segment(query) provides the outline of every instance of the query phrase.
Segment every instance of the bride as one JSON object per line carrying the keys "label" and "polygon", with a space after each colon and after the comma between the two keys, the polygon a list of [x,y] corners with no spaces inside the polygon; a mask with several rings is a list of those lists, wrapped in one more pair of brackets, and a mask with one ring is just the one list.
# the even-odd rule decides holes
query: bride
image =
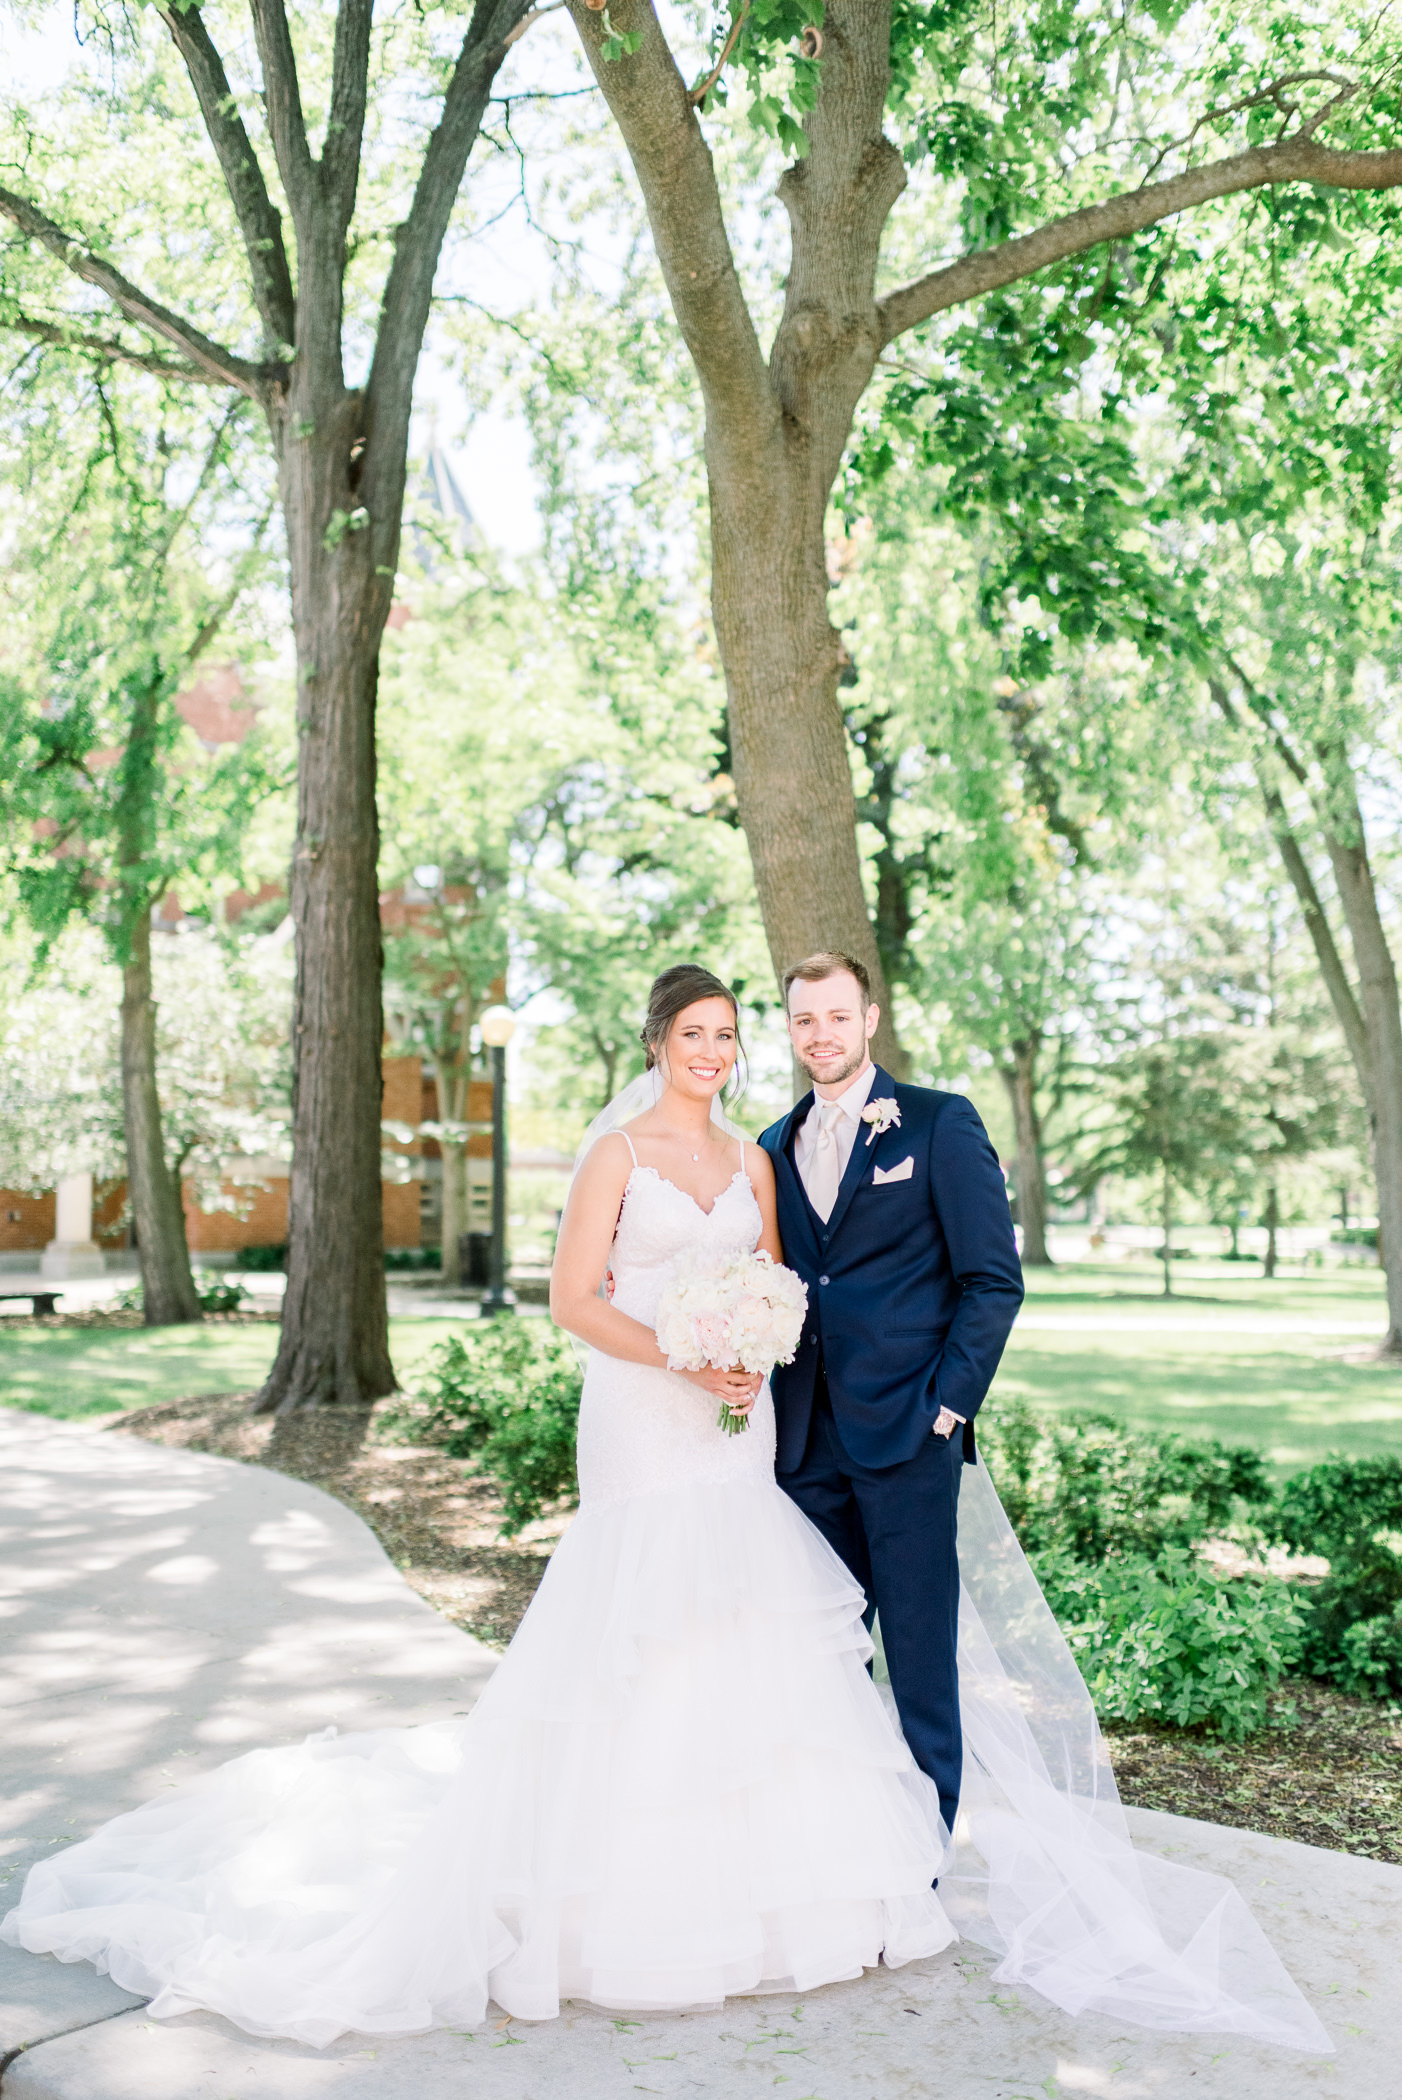
{"label": "bride", "polygon": [[[781,1254],[771,1163],[719,1110],[739,1052],[735,1000],[710,973],[691,967],[658,979],[645,1030],[649,1070],[591,1128],[570,1193],[551,1284],[554,1318],[590,1348],[579,1421],[580,1506],[508,1651],[470,1717],[425,1728],[324,1736],[247,1755],[127,1815],[32,1871],[0,1934],[12,1944],[98,1965],[163,2017],[206,2007],[251,2032],[324,2047],[345,2031],[387,2035],[482,2021],[489,1998],[515,2018],[552,2018],[567,1998],[629,2011],[714,2005],[729,1994],[808,1989],[936,1954],[963,1933],[998,1951],[998,1979],[1023,1982],[1060,2006],[1179,2031],[1231,2031],[1314,2051],[1330,2042],[1229,1883],[1133,1852],[1085,1690],[979,1465],[961,1500],[960,1698],[967,1776],[953,1834],[870,1673],[863,1592],[774,1478],[774,1416],[767,1383],[739,1372],[668,1370],[652,1325],[670,1264],[695,1248]],[[718,1429],[718,1400],[749,1417],[744,1435]]]}

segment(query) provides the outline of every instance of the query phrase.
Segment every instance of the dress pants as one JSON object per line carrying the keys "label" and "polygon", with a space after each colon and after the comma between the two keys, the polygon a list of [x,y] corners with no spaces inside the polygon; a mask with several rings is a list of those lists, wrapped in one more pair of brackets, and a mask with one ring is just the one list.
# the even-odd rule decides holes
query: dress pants
{"label": "dress pants", "polygon": [[961,1428],[950,1438],[929,1437],[912,1459],[880,1470],[860,1466],[846,1453],[833,1412],[824,1368],[820,1366],[805,1451],[797,1470],[777,1475],[778,1483],[828,1541],[866,1593],[868,1629],[879,1614],[883,1648],[905,1740],[918,1765],[935,1782],[945,1823],[952,1832],[963,1774],[957,1667],[959,1579],[956,1548],[957,1501],[963,1461]]}

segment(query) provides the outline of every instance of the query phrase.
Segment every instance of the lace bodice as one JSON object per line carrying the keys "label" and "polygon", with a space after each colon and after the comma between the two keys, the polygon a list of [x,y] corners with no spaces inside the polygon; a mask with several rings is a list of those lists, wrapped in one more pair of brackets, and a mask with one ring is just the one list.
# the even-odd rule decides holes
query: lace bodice
{"label": "lace bodice", "polygon": [[632,1316],[653,1325],[661,1293],[676,1257],[698,1244],[730,1251],[750,1251],[757,1245],[763,1223],[749,1178],[742,1165],[707,1212],[685,1191],[650,1167],[635,1164],[626,1186],[610,1264],[615,1286],[614,1303]]}
{"label": "lace bodice", "polygon": [[[759,1475],[772,1478],[774,1435],[773,1405],[766,1384],[744,1433],[728,1437],[717,1428],[718,1403],[681,1376],[609,1357],[597,1349],[591,1352],[580,1411],[578,1461],[582,1504],[622,1500],[634,1495]],[[764,1223],[749,1178],[742,1165],[708,1211],[684,1190],[652,1169],[635,1163],[626,1185],[610,1261],[615,1308],[653,1327],[661,1294],[677,1257],[697,1246],[748,1252],[757,1245]]]}

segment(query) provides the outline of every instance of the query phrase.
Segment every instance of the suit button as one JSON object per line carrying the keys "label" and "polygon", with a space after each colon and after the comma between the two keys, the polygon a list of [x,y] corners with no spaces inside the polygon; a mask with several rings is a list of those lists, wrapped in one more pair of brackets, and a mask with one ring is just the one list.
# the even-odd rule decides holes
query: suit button
{"label": "suit button", "polygon": [[825,1274],[819,1277],[818,1279],[820,1286],[826,1286],[829,1282],[829,1277]]}

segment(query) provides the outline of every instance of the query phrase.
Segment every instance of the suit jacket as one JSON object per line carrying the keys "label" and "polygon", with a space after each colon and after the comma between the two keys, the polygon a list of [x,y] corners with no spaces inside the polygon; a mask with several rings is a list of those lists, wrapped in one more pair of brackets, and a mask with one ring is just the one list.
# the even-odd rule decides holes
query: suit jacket
{"label": "suit jacket", "polygon": [[792,1365],[775,1367],[771,1381],[777,1415],[779,1472],[796,1470],[806,1444],[818,1365],[824,1363],[834,1415],[845,1450],[857,1464],[881,1469],[914,1457],[943,1405],[967,1419],[962,1442],[966,1462],[975,1458],[972,1422],[989,1388],[1024,1293],[1003,1175],[981,1120],[970,1102],[960,1095],[895,1082],[878,1066],[867,1105],[894,1096],[901,1119],[868,1143],[866,1129],[859,1132],[830,1218],[824,1223],[812,1209],[794,1163],[794,1139],[814,1100],[811,1091],[759,1139],[775,1166],[779,1225],[786,1261],[807,1283],[809,1303],[804,1333]]}

